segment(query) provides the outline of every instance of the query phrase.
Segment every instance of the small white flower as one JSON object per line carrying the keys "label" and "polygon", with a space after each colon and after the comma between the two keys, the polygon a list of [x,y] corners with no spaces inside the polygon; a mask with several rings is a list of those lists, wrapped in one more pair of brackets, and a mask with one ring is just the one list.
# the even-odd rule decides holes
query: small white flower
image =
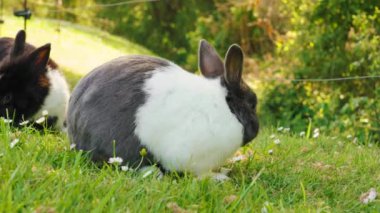
{"label": "small white flower", "polygon": [[274,139],[276,136],[277,135],[274,134],[270,135],[270,139]]}
{"label": "small white flower", "polygon": [[299,136],[300,134],[300,137],[304,137],[306,135],[305,131],[301,131],[303,132],[300,132]]}
{"label": "small white flower", "polygon": [[261,209],[261,213],[268,213],[268,211],[267,207],[269,206],[269,202],[267,201],[265,201],[263,207]]}
{"label": "small white flower", "polygon": [[2,118],[4,123],[8,124],[14,122],[10,119]]}
{"label": "small white flower", "polygon": [[313,132],[314,133],[320,133],[320,132],[319,128],[315,128]]}
{"label": "small white flower", "polygon": [[272,155],[273,154],[273,150],[271,148],[268,152],[268,154]]}
{"label": "small white flower", "polygon": [[274,143],[278,145],[279,144],[281,143],[280,138],[279,140],[278,138],[274,140]]}
{"label": "small white flower", "polygon": [[48,114],[48,110],[43,110],[42,112],[42,116],[47,116]]}
{"label": "small white flower", "polygon": [[358,138],[356,136],[353,140],[353,142],[355,145],[358,141]]}
{"label": "small white flower", "polygon": [[285,128],[284,127],[283,132],[290,132],[290,128]]}
{"label": "small white flower", "polygon": [[109,158],[109,159],[108,163],[113,164],[121,164],[123,161],[124,160],[120,157],[113,157]]}
{"label": "small white flower", "polygon": [[20,126],[24,126],[28,124],[29,122],[30,121],[26,120],[19,123]]}
{"label": "small white flower", "polygon": [[313,134],[313,138],[318,138],[319,136],[319,132],[314,132]]}
{"label": "small white flower", "polygon": [[364,193],[360,196],[360,200],[363,204],[367,204],[375,200],[377,196],[377,192],[376,192],[375,188],[371,188],[368,192]]}
{"label": "small white flower", "polygon": [[351,139],[353,136],[351,135],[347,135],[347,139]]}
{"label": "small white flower", "polygon": [[285,128],[281,126],[282,127],[278,127],[277,130],[277,131],[281,131]]}
{"label": "small white flower", "polygon": [[16,138],[17,139],[12,140],[10,144],[10,148],[14,148],[20,140]]}
{"label": "small white flower", "polygon": [[45,121],[45,117],[42,117],[38,119],[35,121],[35,123],[40,124],[44,122]]}
{"label": "small white flower", "polygon": [[73,143],[71,144],[70,145],[70,150],[73,150],[76,146],[77,145]]}
{"label": "small white flower", "polygon": [[127,166],[121,166],[121,170],[124,171],[129,171],[131,169]]}
{"label": "small white flower", "polygon": [[268,213],[268,211],[266,207],[267,206],[263,206],[261,209],[261,213]]}

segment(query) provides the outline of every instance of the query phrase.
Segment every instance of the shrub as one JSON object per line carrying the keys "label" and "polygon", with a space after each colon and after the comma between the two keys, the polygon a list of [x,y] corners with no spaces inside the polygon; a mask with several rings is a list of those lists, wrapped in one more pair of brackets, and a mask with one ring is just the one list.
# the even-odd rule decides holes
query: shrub
{"label": "shrub", "polygon": [[[378,7],[380,2],[370,1],[356,1],[349,4],[345,1],[335,0],[333,1],[320,1],[314,6],[302,12],[307,19],[295,24],[294,29],[297,36],[294,40],[289,40],[280,46],[279,53],[284,55],[284,51],[290,49],[297,58],[296,65],[284,71],[289,78],[330,78],[354,76],[380,76],[380,35],[380,11]],[[364,79],[347,81],[331,82],[281,84],[273,87],[265,96],[265,104],[264,109],[283,125],[287,124],[296,128],[303,128],[308,118],[312,119],[314,124],[332,132],[336,131],[350,133],[366,139],[380,140],[380,106],[379,102],[380,94],[380,79]],[[307,27],[296,26],[303,24]]]}

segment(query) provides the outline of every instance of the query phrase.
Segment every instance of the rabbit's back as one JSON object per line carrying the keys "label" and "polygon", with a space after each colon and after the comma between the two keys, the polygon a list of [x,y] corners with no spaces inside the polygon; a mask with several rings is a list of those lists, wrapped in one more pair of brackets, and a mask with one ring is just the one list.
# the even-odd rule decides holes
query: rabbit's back
{"label": "rabbit's back", "polygon": [[[92,156],[94,160],[104,161],[113,156],[114,147],[117,155],[130,162],[136,162],[140,160],[139,152],[142,147],[137,137],[134,133],[135,125],[135,115],[137,110],[146,100],[146,95],[142,90],[145,80],[150,77],[157,68],[162,67],[169,66],[169,62],[162,59],[145,56],[128,56],[115,59],[99,67],[94,70],[80,81],[74,90],[70,99],[68,112],[68,130],[71,141],[76,144],[77,149],[92,150]],[[113,145],[113,140],[115,143],[115,147]]]}

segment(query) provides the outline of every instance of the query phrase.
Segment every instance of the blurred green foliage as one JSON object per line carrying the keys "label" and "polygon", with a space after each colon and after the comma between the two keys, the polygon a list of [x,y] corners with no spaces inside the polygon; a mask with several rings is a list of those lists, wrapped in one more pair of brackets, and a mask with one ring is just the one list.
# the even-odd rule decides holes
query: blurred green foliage
{"label": "blurred green foliage", "polygon": [[[140,44],[150,49],[160,56],[174,61],[192,71],[197,71],[197,55],[198,43],[201,38],[208,39],[220,52],[222,57],[231,43],[239,43],[243,48],[246,54],[251,55],[255,54],[261,55],[267,52],[273,52],[275,48],[274,42],[275,32],[269,20],[259,17],[257,10],[259,0],[234,1],[222,0],[212,0],[208,1],[196,0],[164,0],[152,2],[126,4],[121,6],[111,7],[93,6],[123,2],[122,0],[28,0],[29,4],[36,15],[57,19],[61,19],[101,28]],[[23,0],[12,3],[6,0],[6,5],[17,5],[21,9]]]}
{"label": "blurred green foliage", "polygon": [[[273,43],[266,31],[263,25],[258,24],[258,18],[255,12],[257,1],[240,1],[212,0],[208,1],[192,0],[183,1],[181,0],[171,0],[129,5],[124,7],[120,7],[100,10],[102,11],[96,16],[102,20],[103,27],[117,34],[122,35],[153,50],[156,54],[174,61],[182,65],[191,70],[195,71],[197,67],[197,53],[198,43],[201,38],[205,38],[216,46],[222,56],[231,43],[240,43],[247,54],[251,54],[257,51],[259,47],[262,52],[273,50]],[[261,41],[264,47],[256,45],[258,40],[264,38],[268,38],[266,43]],[[116,1],[101,0],[97,2],[108,3]]]}
{"label": "blurred green foliage", "polygon": [[[380,75],[380,1],[344,1],[338,0],[313,2],[302,0],[291,1],[299,5],[299,9],[295,9],[294,5],[283,5],[291,12],[290,16],[292,21],[292,34],[296,35],[279,45],[279,54],[289,59],[293,64],[290,69],[283,69],[284,75],[290,78],[330,78],[354,76],[369,76]],[[333,82],[303,83],[273,84],[265,95],[264,110],[268,115],[273,115],[272,120],[277,122],[281,125],[290,126],[299,130],[307,127],[308,119],[312,119],[314,124],[329,132],[335,131],[344,132],[365,139],[380,140],[380,79],[366,79],[364,80],[356,80]]]}

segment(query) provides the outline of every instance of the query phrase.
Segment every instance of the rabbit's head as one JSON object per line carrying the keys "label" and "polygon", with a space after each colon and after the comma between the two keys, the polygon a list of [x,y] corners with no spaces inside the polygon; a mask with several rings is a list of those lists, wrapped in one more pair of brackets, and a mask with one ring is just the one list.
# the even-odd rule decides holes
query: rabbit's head
{"label": "rabbit's head", "polygon": [[256,112],[257,99],[256,95],[242,79],[243,61],[244,56],[241,48],[235,44],[230,46],[225,56],[224,64],[215,49],[209,44],[205,40],[201,40],[199,47],[199,68],[203,76],[207,78],[221,78],[222,84],[227,90],[226,100],[231,111],[237,118],[244,128],[243,144],[245,144],[249,142],[257,136],[259,128],[258,118]]}
{"label": "rabbit's head", "polygon": [[17,121],[28,118],[38,111],[48,93],[50,84],[49,80],[46,76],[47,68],[47,64],[49,60],[50,50],[50,43],[31,51],[25,51],[25,31],[20,31],[16,37],[8,55],[1,60],[0,69],[0,117],[6,117],[11,118]]}

